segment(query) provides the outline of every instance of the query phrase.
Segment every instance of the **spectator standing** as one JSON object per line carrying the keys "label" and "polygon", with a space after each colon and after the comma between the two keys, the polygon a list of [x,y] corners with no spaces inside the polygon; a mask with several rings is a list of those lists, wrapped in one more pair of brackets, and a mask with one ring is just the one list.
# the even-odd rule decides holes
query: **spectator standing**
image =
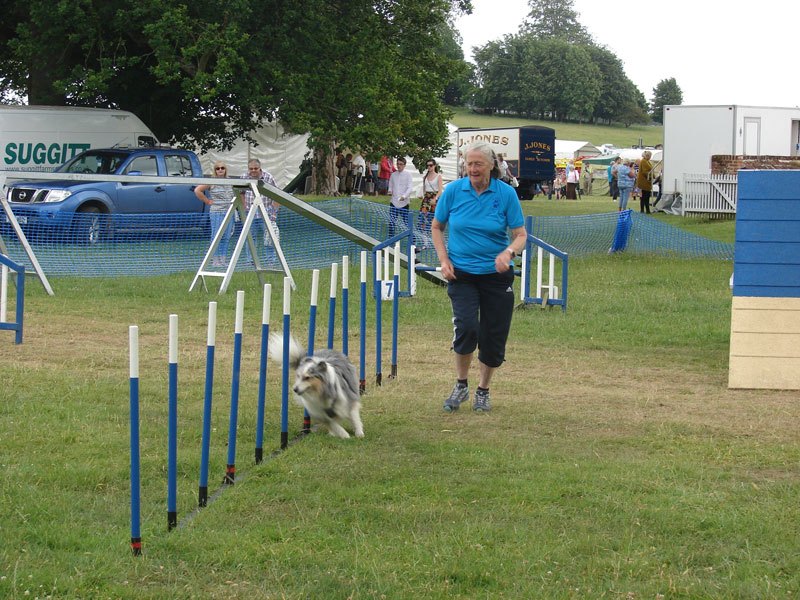
{"label": "spectator standing", "polygon": [[[234,196],[233,186],[227,185],[213,185],[203,184],[195,187],[195,194],[197,198],[209,206],[209,215],[211,230],[211,241],[215,238],[221,227],[227,211],[233,202]],[[232,232],[233,220],[231,220],[223,233],[212,260],[212,266],[224,266],[226,262],[229,242]],[[228,178],[227,166],[223,162],[217,161],[214,165],[214,176],[218,178]]]}
{"label": "spectator standing", "polygon": [[397,170],[391,174],[389,181],[388,191],[391,196],[389,231],[389,237],[393,237],[397,232],[400,224],[408,224],[409,208],[410,199],[413,192],[413,181],[411,173],[405,170],[407,160],[403,157],[399,157],[396,162],[397,166]]}
{"label": "spectator standing", "polygon": [[502,153],[498,153],[497,156],[499,172],[499,179],[507,184],[510,180],[509,165]]}
{"label": "spectator standing", "polygon": [[566,199],[577,200],[577,186],[578,188],[580,174],[578,170],[574,165],[574,161],[570,160],[567,165],[566,186]]}
{"label": "spectator standing", "polygon": [[371,176],[371,180],[373,185],[371,194],[374,196],[378,193],[377,189],[378,183],[378,176],[380,165],[378,160],[371,159],[369,165]]}
{"label": "spectator standing", "polygon": [[633,160],[618,166],[616,171],[617,175],[617,184],[619,195],[619,211],[626,210],[629,197],[633,188],[635,180],[635,175],[633,167]]}
{"label": "spectator standing", "polygon": [[[256,245],[262,244],[266,247],[267,263],[275,264],[277,260],[277,254],[272,240],[266,231],[265,225],[260,211],[255,214],[251,227],[252,238]],[[267,171],[263,169],[258,159],[251,159],[248,163],[248,172],[241,178],[255,180],[277,187],[274,177]],[[277,223],[278,212],[280,205],[267,195],[259,195],[266,210],[267,215],[273,227],[277,239],[280,235]],[[246,214],[250,209],[255,196],[250,188],[244,192],[244,203]],[[251,260],[249,246],[245,243],[245,260]]]}
{"label": "spectator standing", "polygon": [[[474,353],[478,349],[479,381],[472,407],[477,413],[491,410],[489,390],[493,375],[505,359],[505,350],[514,307],[514,279],[513,260],[523,249],[527,237],[521,205],[514,189],[499,180],[497,161],[490,146],[484,142],[474,142],[465,151],[467,176],[448,185],[439,199],[432,225],[432,236],[441,267],[441,274],[448,282],[448,293],[453,311],[452,320],[454,326],[453,349],[455,353],[456,384],[443,406],[444,412],[453,412],[469,399],[468,376]],[[449,228],[447,246],[444,240],[444,231]]]}
{"label": "spectator standing", "polygon": [[[423,197],[421,202],[419,220],[419,228],[422,233],[430,236],[431,230],[431,225],[436,205],[443,189],[442,178],[438,165],[434,159],[429,159],[426,163],[426,170],[423,180]],[[424,241],[422,247],[427,249],[427,241]]]}
{"label": "spectator standing", "polygon": [[555,178],[553,183],[555,194],[556,200],[562,199],[565,195],[566,185],[566,176],[564,171],[558,171]]}
{"label": "spectator standing", "polygon": [[619,196],[618,175],[617,173],[618,169],[622,164],[622,158],[618,156],[614,161],[610,167],[610,171],[612,179],[611,190],[612,199],[616,201]]}
{"label": "spectator standing", "polygon": [[389,187],[389,180],[392,174],[396,170],[392,159],[384,155],[381,157],[378,178],[378,193],[382,195],[386,195]]}
{"label": "spectator standing", "polygon": [[650,161],[652,154],[649,150],[645,150],[642,155],[636,180],[636,186],[641,190],[640,205],[640,212],[645,212],[650,215],[650,200],[652,193],[652,173],[653,167]]}
{"label": "spectator standing", "polygon": [[357,154],[352,158],[351,165],[351,172],[353,176],[353,186],[352,193],[361,193],[363,186],[363,182],[367,169],[365,160],[361,154]]}
{"label": "spectator standing", "polygon": [[337,149],[335,162],[336,174],[339,180],[338,187],[338,192],[343,193],[345,189],[348,167],[346,159],[341,149]]}
{"label": "spectator standing", "polygon": [[352,194],[353,188],[354,178],[352,172],[352,162],[353,156],[350,152],[345,155],[345,165],[346,169],[344,181],[344,190],[341,190],[341,184],[340,186],[340,190],[347,194]]}
{"label": "spectator standing", "polygon": [[584,163],[584,166],[582,170],[583,186],[582,185],[583,191],[586,195],[591,195],[593,185],[591,168],[588,164]]}

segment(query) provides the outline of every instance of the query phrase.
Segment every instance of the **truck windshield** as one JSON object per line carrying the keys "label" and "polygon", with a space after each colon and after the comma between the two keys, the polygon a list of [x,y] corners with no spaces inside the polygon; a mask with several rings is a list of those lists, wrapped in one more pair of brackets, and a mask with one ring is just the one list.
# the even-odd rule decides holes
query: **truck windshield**
{"label": "truck windshield", "polygon": [[59,168],[56,172],[69,173],[108,174],[114,174],[127,155],[122,153],[88,151],[79,155]]}

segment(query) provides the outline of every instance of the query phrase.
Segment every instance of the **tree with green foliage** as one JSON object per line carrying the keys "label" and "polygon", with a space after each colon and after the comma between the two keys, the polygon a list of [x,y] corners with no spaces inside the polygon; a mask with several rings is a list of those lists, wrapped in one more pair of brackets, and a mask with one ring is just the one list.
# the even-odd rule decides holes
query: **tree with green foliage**
{"label": "tree with green foliage", "polygon": [[592,62],[589,54],[583,46],[570,43],[560,39],[553,39],[537,43],[533,58],[541,77],[541,90],[545,109],[554,120],[565,120],[569,119],[588,120],[600,95],[599,70]]}
{"label": "tree with green foliage", "polygon": [[443,100],[445,104],[451,106],[462,106],[470,97],[474,91],[474,66],[465,60],[463,50],[461,46],[462,40],[460,34],[453,27],[452,23],[447,22],[442,24],[439,37],[440,43],[438,52],[453,61],[454,73],[454,78],[445,85]]}
{"label": "tree with green foliage", "polygon": [[478,90],[475,95],[476,105],[494,110],[509,110],[523,115],[560,120],[584,120],[606,122],[618,121],[627,124],[647,122],[647,104],[640,103],[644,97],[625,73],[621,61],[607,49],[594,43],[586,29],[580,24],[572,0],[530,0],[531,13],[516,35],[488,43],[476,51],[475,55]]}
{"label": "tree with green foliage", "polygon": [[549,39],[556,38],[579,44],[592,44],[592,37],[585,28],[579,22],[577,13],[574,9],[574,0],[529,0],[530,11],[520,30],[521,33],[528,33],[539,39]]}
{"label": "tree with green foliage", "polygon": [[30,103],[109,107],[131,110],[143,118],[161,139],[223,150],[247,135],[264,119],[278,119],[290,132],[309,133],[321,194],[333,189],[332,149],[338,144],[367,153],[407,154],[419,158],[447,151],[447,110],[443,103],[445,86],[464,73],[463,59],[438,50],[447,43],[447,22],[451,11],[471,11],[471,0],[405,0],[401,3],[364,0],[307,0],[299,4],[278,0],[211,0],[166,4],[158,0],[122,0],[114,4],[97,0],[9,0],[0,29],[0,80],[6,93],[26,95]]}
{"label": "tree with green foliage", "polygon": [[586,47],[574,44],[558,38],[540,39],[529,33],[521,33],[515,36],[508,36],[501,42],[490,42],[477,50],[475,56],[482,89],[477,97],[485,103],[481,106],[512,110],[520,114],[556,120],[590,120],[601,90],[599,69],[592,61]]}
{"label": "tree with green foliage", "polygon": [[504,40],[490,42],[480,47],[475,48],[473,53],[476,64],[476,82],[479,87],[474,100],[481,108],[490,110],[511,109],[514,104],[514,97],[515,83],[519,78],[520,63],[514,55],[513,42],[513,37],[507,35]]}
{"label": "tree with green foliage", "polygon": [[586,47],[593,63],[599,68],[600,93],[594,108],[592,116],[595,121],[608,123],[615,122],[623,122],[627,126],[634,123],[649,122],[646,100],[643,108],[638,101],[644,97],[625,73],[622,63],[616,55],[603,46],[591,45]]}
{"label": "tree with green foliage", "polygon": [[674,77],[660,81],[653,90],[653,96],[650,106],[650,113],[653,120],[659,123],[663,123],[663,108],[667,105],[678,105],[682,104],[683,100],[682,92]]}

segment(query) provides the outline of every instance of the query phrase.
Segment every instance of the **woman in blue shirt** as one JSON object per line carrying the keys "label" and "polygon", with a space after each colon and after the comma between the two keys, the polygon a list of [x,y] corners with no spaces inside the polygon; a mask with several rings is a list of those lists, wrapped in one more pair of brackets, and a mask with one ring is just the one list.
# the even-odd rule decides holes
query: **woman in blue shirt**
{"label": "woman in blue shirt", "polygon": [[624,163],[617,168],[617,183],[619,190],[619,211],[625,210],[627,207],[628,200],[634,185],[636,175],[634,170],[632,160]]}
{"label": "woman in blue shirt", "polygon": [[[477,347],[480,368],[479,383],[473,400],[473,411],[482,412],[490,410],[489,387],[493,374],[504,360],[514,303],[514,284],[513,258],[523,250],[527,236],[521,207],[515,189],[499,180],[498,160],[490,145],[484,142],[475,142],[467,147],[464,153],[467,176],[447,185],[437,204],[432,225],[432,238],[441,266],[441,274],[448,282],[448,292],[453,310],[455,363],[457,383],[444,404],[445,412],[454,412],[469,398],[468,375],[474,352]],[[448,242],[445,246],[444,231],[449,228]]]}

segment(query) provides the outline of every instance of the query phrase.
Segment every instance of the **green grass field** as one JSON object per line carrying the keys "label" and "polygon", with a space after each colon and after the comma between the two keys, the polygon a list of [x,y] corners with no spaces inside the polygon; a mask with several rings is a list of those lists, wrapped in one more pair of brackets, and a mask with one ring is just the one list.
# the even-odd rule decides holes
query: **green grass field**
{"label": "green grass field", "polygon": [[[727,389],[731,263],[717,260],[677,260],[651,256],[605,255],[570,261],[569,311],[533,308],[516,311],[506,361],[492,385],[493,412],[444,414],[440,408],[453,383],[449,302],[443,288],[421,281],[417,296],[401,301],[397,379],[389,381],[390,305],[384,304],[383,386],[375,387],[374,316],[367,323],[367,392],[362,413],[367,437],[342,441],[318,431],[256,466],[253,461],[262,290],[254,274],[236,275],[227,295],[187,291],[194,273],[158,278],[52,279],[56,295],[49,298],[34,279],[27,286],[25,343],[15,347],[12,333],[0,331],[0,598],[629,598],[796,598],[800,593],[800,526],[796,517],[800,491],[800,407],[796,392]],[[143,556],[132,557],[129,546],[128,325],[140,326]],[[167,326],[169,313],[179,314],[178,530],[167,533]],[[205,367],[207,305],[219,302],[211,455],[211,503],[196,512]],[[227,453],[235,292],[246,291],[235,486],[222,488]],[[269,365],[265,455],[279,449],[280,370]],[[604,212],[614,205],[600,196],[573,202],[525,201],[528,214]],[[307,337],[310,273],[298,270],[291,328],[303,342]],[[657,216],[703,235],[732,242],[734,223]],[[358,354],[357,270],[351,269],[350,349]],[[281,328],[282,281],[273,274],[272,330]],[[316,346],[327,342],[328,302],[320,299]],[[289,422],[292,439],[302,424],[301,409],[291,402]],[[330,273],[322,272],[321,289],[326,291]]]}
{"label": "green grass field", "polygon": [[465,108],[455,108],[452,121],[457,127],[484,128],[515,127],[527,125],[538,125],[550,127],[556,130],[556,138],[565,140],[586,141],[598,146],[602,144],[609,143],[621,148],[629,147],[641,144],[647,146],[652,146],[663,143],[663,126],[650,126],[634,125],[627,127],[616,125],[612,126],[532,120],[514,116],[484,115],[476,114]]}

